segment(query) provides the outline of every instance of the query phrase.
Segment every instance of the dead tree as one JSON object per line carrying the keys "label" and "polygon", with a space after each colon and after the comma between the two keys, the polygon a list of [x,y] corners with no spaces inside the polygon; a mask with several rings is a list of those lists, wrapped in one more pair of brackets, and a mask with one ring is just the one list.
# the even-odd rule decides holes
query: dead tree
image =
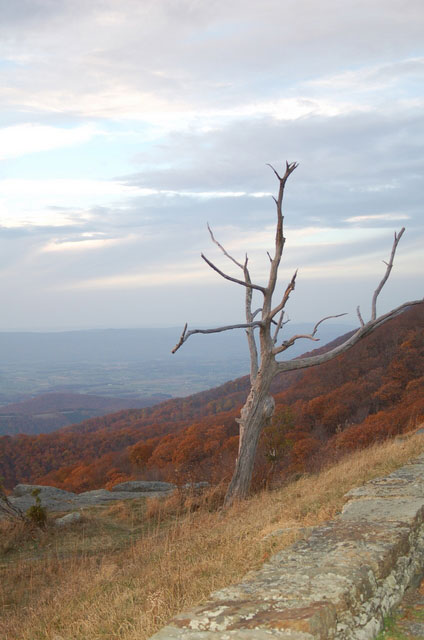
{"label": "dead tree", "polygon": [[[276,288],[278,271],[286,239],[283,232],[284,217],[282,211],[284,191],[287,180],[298,164],[294,162],[286,165],[285,172],[282,176],[270,165],[279,182],[278,196],[274,199],[277,215],[274,255],[267,254],[270,260],[268,283],[264,286],[252,282],[249,271],[247,255],[243,263],[234,259],[216,239],[208,225],[209,232],[212,240],[229,260],[243,271],[243,280],[233,277],[223,272],[205,256],[200,254],[204,261],[215,271],[224,278],[245,288],[245,323],[225,326],[211,329],[197,329],[189,330],[186,324],[178,342],[172,351],[174,354],[193,334],[207,334],[242,328],[246,330],[250,355],[250,376],[251,388],[238,420],[239,424],[239,449],[234,473],[228,489],[225,502],[227,506],[237,499],[244,499],[249,492],[258,442],[262,430],[269,422],[273,414],[275,404],[270,392],[271,382],[278,373],[319,365],[332,359],[349,349],[374,330],[412,305],[423,302],[419,300],[407,302],[377,318],[376,302],[379,295],[392,270],[396,249],[405,229],[395,234],[391,253],[384,276],[375,291],[371,302],[371,319],[365,323],[358,306],[357,311],[360,327],[348,340],[323,354],[281,362],[276,358],[302,337],[316,342],[317,328],[326,320],[346,314],[331,315],[319,320],[310,334],[295,335],[281,342],[279,335],[284,324],[285,308],[296,283],[297,270],[293,275],[278,303],[273,304],[273,296]],[[254,291],[259,291],[263,298],[262,307],[252,312],[252,295]],[[258,334],[258,342],[255,330]]]}

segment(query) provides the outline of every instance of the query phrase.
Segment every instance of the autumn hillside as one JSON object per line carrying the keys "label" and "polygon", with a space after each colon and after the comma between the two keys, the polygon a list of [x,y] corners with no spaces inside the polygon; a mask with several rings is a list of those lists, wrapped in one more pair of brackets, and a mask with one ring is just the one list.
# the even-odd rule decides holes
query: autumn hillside
{"label": "autumn hillside", "polygon": [[[100,416],[129,407],[129,400],[124,398],[106,397],[86,394],[53,392],[44,394],[15,403],[0,406],[0,435],[22,433],[31,434],[44,433],[56,430],[61,427],[96,416]],[[166,399],[166,394],[156,394],[142,398],[134,398],[130,400],[132,407],[145,407]]]}
{"label": "autumn hillside", "polygon": [[[260,447],[255,480],[258,484],[289,474],[317,469],[323,462],[359,447],[363,447],[414,427],[424,416],[424,305],[420,304],[404,312],[337,359],[313,369],[281,375],[273,384],[277,408],[274,421],[264,432]],[[111,485],[128,478],[160,478],[181,482],[201,479],[217,482],[230,476],[238,444],[236,416],[248,390],[248,378],[241,378],[214,389],[181,399],[170,400],[148,408],[125,411],[91,419],[49,434],[8,436],[0,437],[0,469],[6,486],[10,488],[18,482],[38,482],[77,491]]]}

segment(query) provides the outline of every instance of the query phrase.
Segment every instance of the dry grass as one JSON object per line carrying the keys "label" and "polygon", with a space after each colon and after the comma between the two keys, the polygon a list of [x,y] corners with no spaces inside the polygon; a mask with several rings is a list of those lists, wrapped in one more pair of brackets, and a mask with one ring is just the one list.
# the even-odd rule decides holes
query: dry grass
{"label": "dry grass", "polygon": [[[123,640],[144,640],[165,624],[173,614],[206,598],[210,592],[240,579],[247,570],[258,567],[269,555],[293,542],[299,535],[299,528],[318,524],[333,517],[342,507],[346,491],[373,478],[390,472],[424,451],[424,435],[412,435],[403,440],[399,439],[355,453],[319,474],[304,477],[280,490],[257,495],[225,512],[211,512],[196,501],[194,507],[175,502],[149,505],[147,519],[145,506],[141,502],[114,506],[85,519],[84,523],[64,531],[49,530],[42,548],[40,541],[31,541],[33,548],[26,546],[7,563],[0,555],[0,604],[3,614],[0,619],[0,637],[5,640],[104,640],[112,638]],[[276,529],[287,529],[278,536],[265,536]]]}

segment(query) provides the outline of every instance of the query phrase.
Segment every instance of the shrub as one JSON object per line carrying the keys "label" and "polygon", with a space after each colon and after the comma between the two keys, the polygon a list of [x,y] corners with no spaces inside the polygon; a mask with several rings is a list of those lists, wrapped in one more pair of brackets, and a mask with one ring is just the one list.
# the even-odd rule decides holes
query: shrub
{"label": "shrub", "polygon": [[41,528],[45,528],[47,521],[47,512],[46,508],[42,506],[40,496],[39,498],[40,489],[35,489],[30,493],[35,499],[35,505],[32,506],[27,510],[26,515],[29,520],[37,526]]}

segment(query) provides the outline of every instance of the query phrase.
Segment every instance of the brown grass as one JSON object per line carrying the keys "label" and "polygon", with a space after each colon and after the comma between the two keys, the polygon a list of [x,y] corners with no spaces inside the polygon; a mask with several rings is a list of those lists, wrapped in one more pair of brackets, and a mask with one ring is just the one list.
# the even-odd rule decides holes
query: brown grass
{"label": "brown grass", "polygon": [[[178,497],[167,503],[151,502],[147,509],[141,501],[113,506],[87,515],[84,523],[63,531],[48,529],[43,543],[38,540],[25,541],[19,553],[12,550],[0,557],[0,639],[8,640],[104,640],[112,638],[123,640],[146,640],[175,613],[205,599],[210,592],[239,580],[247,570],[257,568],[272,553],[290,544],[300,536],[299,529],[319,524],[337,514],[345,501],[344,494],[350,489],[378,476],[387,474],[424,451],[424,436],[414,435],[388,442],[351,455],[320,473],[304,477],[278,490],[257,495],[225,512],[211,512],[212,505],[203,506],[197,496],[191,506]],[[266,535],[280,529],[279,535]],[[220,502],[216,495],[211,502]]]}

